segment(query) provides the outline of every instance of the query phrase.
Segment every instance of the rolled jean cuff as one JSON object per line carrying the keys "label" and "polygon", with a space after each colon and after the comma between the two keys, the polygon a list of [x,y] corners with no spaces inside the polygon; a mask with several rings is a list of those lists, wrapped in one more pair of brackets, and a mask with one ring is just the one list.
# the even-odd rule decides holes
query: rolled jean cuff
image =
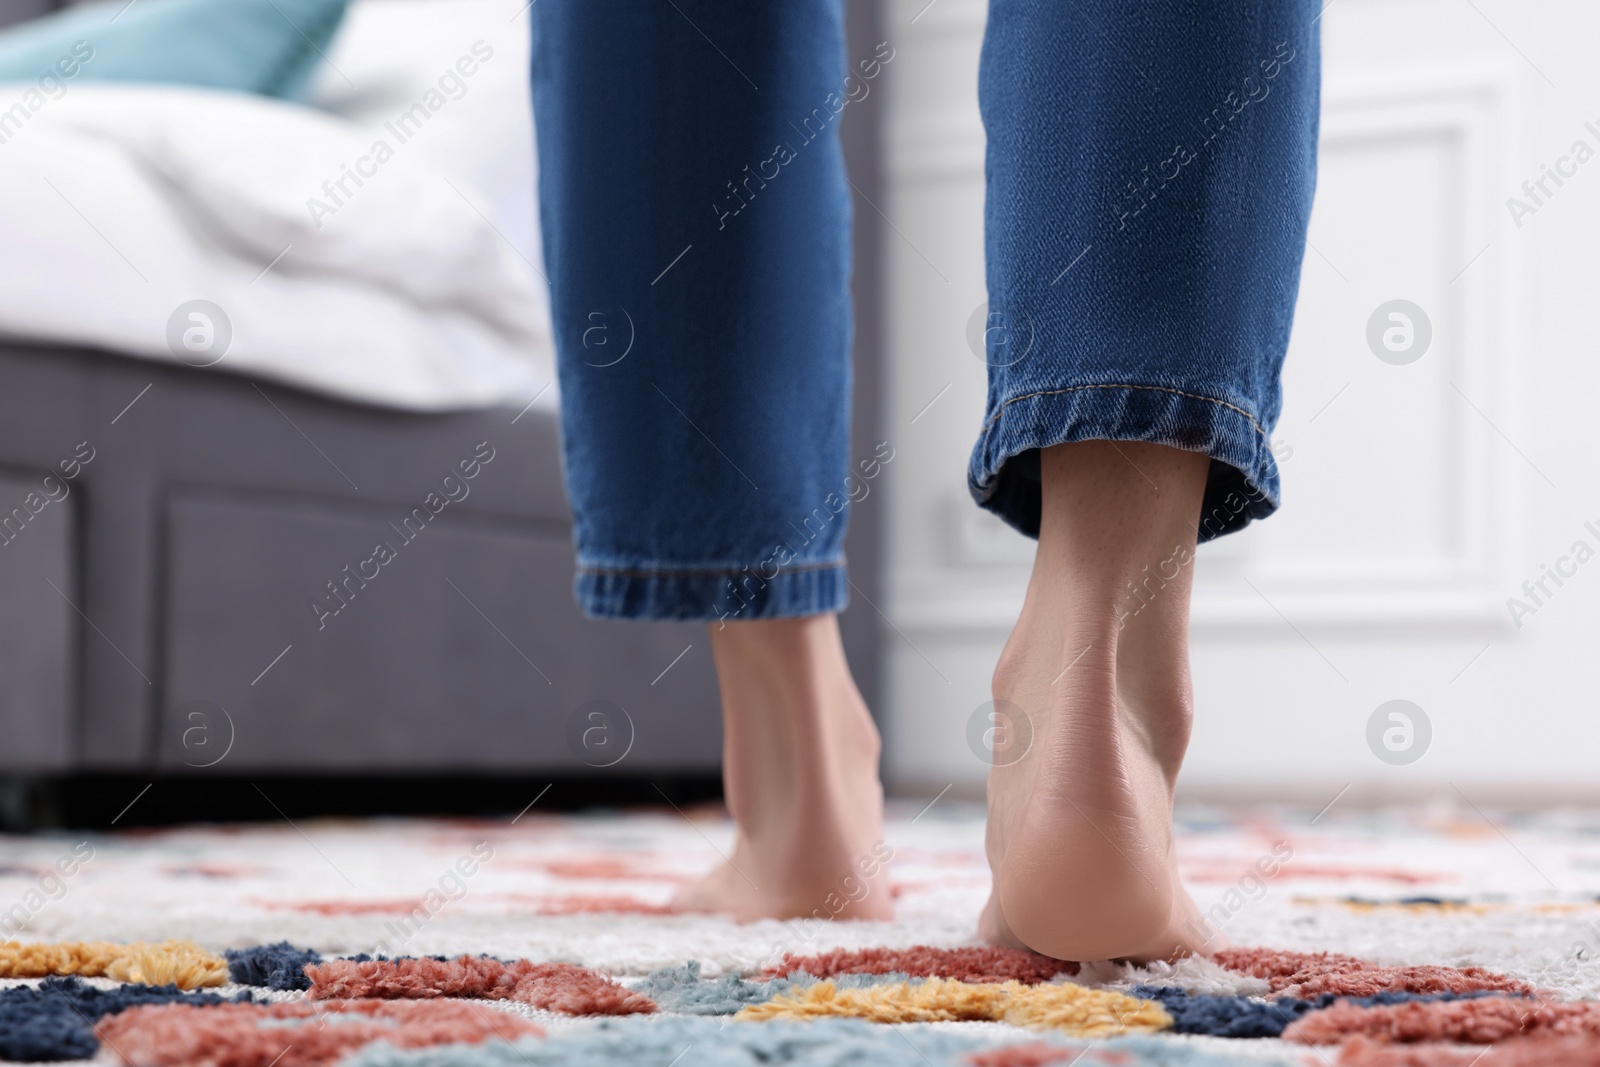
{"label": "rolled jean cuff", "polygon": [[1202,542],[1238,529],[1275,511],[1279,503],[1279,476],[1268,433],[1250,405],[1189,389],[1159,384],[1084,383],[1026,393],[1001,403],[986,423],[973,452],[969,470],[969,488],[975,501],[1029,537],[1038,537],[1041,512],[1040,449],[1059,444],[1090,440],[1143,441],[1204,454],[1212,459],[1199,523],[1198,540]]}
{"label": "rolled jean cuff", "polygon": [[762,577],[759,567],[740,566],[687,568],[639,568],[592,566],[579,561],[573,591],[580,609],[591,618],[743,621],[808,616],[842,611],[848,603],[849,585],[843,556],[831,560],[791,562],[769,577]]}

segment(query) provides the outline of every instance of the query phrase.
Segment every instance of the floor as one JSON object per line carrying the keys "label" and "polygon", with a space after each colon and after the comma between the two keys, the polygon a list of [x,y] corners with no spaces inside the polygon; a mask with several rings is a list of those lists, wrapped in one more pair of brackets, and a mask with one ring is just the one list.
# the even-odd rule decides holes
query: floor
{"label": "floor", "polygon": [[[944,800],[894,809],[887,835],[898,918],[885,924],[815,920],[738,925],[717,918],[672,914],[666,905],[675,884],[716,862],[732,831],[717,811],[545,815],[535,806],[513,821],[329,821],[0,839],[0,941],[0,975],[0,1002],[0,1057],[99,1058],[109,1063],[352,1064],[368,1067],[614,1062],[757,1063],[977,1064],[1286,1062],[1354,1065],[1595,1062],[1599,1052],[1600,950],[1600,811],[1503,816],[1470,806],[1375,811],[1184,810],[1179,843],[1185,877],[1227,950],[1214,959],[1142,968],[1103,963],[1078,966],[980,949],[971,934],[987,888],[980,809]],[[123,1005],[169,979],[197,993],[167,992],[168,1004]],[[249,1005],[181,1002],[194,997],[251,998]]]}

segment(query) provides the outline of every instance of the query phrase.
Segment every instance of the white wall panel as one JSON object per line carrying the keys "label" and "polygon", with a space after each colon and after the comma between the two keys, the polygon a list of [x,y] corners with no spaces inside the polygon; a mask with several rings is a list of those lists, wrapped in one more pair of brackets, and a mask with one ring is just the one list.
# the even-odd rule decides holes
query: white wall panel
{"label": "white wall panel", "polygon": [[[1600,153],[1600,77],[1582,43],[1600,38],[1600,11],[1573,1],[1463,5],[1427,0],[1335,0],[1324,14],[1324,104],[1320,175],[1275,447],[1281,455],[1285,508],[1273,519],[1202,549],[1196,571],[1194,658],[1200,719],[1185,781],[1203,792],[1321,791],[1354,782],[1368,790],[1444,789],[1458,779],[1484,788],[1581,792],[1600,787],[1600,655],[1600,560],[1579,569],[1518,629],[1505,601],[1583,537],[1600,552],[1600,434],[1596,428],[1596,237],[1600,237],[1600,159],[1583,166],[1517,226],[1505,202],[1582,139]],[[988,675],[1022,600],[1032,545],[969,504],[965,462],[983,412],[984,366],[965,343],[967,320],[982,301],[982,131],[975,100],[984,4],[971,0],[892,3],[886,29],[898,52],[891,74],[888,222],[893,409],[900,436],[892,494],[889,768],[905,788],[979,787],[985,769],[964,742],[966,717],[988,697]],[[1412,766],[1388,767],[1369,752],[1364,731],[1373,708],[1394,697],[1416,701],[1434,724],[1430,751]],[[1384,363],[1367,347],[1366,322],[1380,304],[1399,297],[1423,307],[1434,331],[1429,351],[1409,366]]]}

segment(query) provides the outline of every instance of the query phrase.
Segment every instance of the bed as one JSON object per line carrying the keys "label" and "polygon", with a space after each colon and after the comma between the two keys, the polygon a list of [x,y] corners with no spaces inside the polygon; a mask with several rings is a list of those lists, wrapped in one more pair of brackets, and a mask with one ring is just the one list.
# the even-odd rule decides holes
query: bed
{"label": "bed", "polygon": [[[430,774],[713,776],[720,756],[720,725],[705,630],[696,624],[609,624],[582,619],[571,601],[572,557],[559,469],[555,390],[534,210],[532,139],[526,96],[527,24],[520,0],[366,0],[353,4],[307,106],[175,86],[76,83],[8,132],[0,181],[7,204],[0,234],[0,605],[0,775],[11,784],[86,775],[207,776]],[[451,122],[386,131],[447,74]],[[384,136],[394,151],[380,162],[370,150]],[[0,85],[0,105],[27,88]]]}

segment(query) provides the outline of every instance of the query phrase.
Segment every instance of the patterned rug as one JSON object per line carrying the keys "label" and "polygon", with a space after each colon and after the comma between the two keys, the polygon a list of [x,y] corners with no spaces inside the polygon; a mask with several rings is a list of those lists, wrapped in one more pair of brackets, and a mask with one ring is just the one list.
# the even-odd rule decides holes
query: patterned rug
{"label": "patterned rug", "polygon": [[887,924],[834,921],[826,903],[808,920],[745,924],[669,911],[675,885],[711,866],[730,845],[731,826],[714,811],[548,816],[534,808],[513,821],[343,821],[0,839],[0,1059],[242,1067],[514,1067],[544,1064],[986,1066],[1278,1063],[1334,1066],[1600,1064],[1600,812],[1494,817],[1472,808],[1379,812],[1185,811],[1180,824],[1183,871],[1223,948],[1212,958],[1146,967],[1060,961],[976,944],[973,923],[988,889],[980,810],[948,801],[893,811],[885,845],[898,917]]}

